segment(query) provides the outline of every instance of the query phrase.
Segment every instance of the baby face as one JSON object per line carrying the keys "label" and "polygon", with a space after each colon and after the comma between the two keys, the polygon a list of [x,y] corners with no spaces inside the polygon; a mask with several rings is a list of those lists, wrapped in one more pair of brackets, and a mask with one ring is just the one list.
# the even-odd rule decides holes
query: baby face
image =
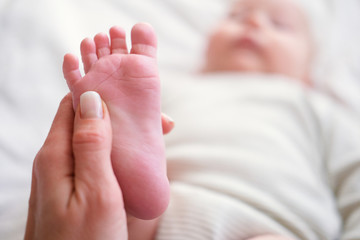
{"label": "baby face", "polygon": [[308,82],[308,77],[310,65],[311,45],[309,30],[307,26],[307,22],[303,13],[293,0],[240,0],[235,3],[227,18],[222,21],[215,29],[210,38],[204,72],[227,71],[260,72],[268,73],[281,74]]}

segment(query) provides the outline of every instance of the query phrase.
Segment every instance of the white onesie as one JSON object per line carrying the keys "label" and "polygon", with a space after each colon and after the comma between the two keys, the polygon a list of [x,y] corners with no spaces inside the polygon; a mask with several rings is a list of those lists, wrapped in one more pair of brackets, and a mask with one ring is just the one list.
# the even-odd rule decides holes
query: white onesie
{"label": "white onesie", "polygon": [[269,233],[280,234],[298,239],[360,239],[360,118],[356,115],[314,91],[306,89],[293,80],[277,76],[216,74],[205,76],[182,76],[172,77],[162,76],[163,86],[163,111],[175,119],[176,125],[175,130],[165,138],[166,142],[168,163],[168,175],[171,182],[171,202],[160,223],[156,238],[161,240],[184,239],[243,239]]}

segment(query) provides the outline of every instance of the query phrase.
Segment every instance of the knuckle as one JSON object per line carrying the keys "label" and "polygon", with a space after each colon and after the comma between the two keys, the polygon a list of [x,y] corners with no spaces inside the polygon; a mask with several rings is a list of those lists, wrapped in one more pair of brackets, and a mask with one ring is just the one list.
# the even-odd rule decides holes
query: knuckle
{"label": "knuckle", "polygon": [[120,199],[117,195],[118,194],[114,194],[114,191],[104,189],[99,191],[98,191],[93,195],[92,202],[96,207],[96,208],[101,210],[101,212],[106,213],[104,214],[114,211],[114,209],[121,207],[121,202],[119,202],[119,198]]}
{"label": "knuckle", "polygon": [[38,153],[37,154],[34,161],[33,166],[34,174],[37,176],[42,172],[44,171],[42,170],[48,162],[49,161],[47,161],[49,157],[51,152],[49,148],[47,147],[42,147]]}
{"label": "knuckle", "polygon": [[97,129],[81,129],[83,130],[76,131],[73,136],[73,141],[74,145],[80,146],[83,145],[101,145],[105,142],[107,141],[107,140],[104,133],[101,130]]}

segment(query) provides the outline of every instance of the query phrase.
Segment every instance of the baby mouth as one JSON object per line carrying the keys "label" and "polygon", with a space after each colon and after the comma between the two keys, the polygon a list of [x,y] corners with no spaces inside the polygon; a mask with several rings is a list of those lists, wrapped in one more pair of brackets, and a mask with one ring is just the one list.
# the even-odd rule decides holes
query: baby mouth
{"label": "baby mouth", "polygon": [[260,44],[255,39],[251,37],[246,36],[241,38],[236,41],[236,47],[239,48],[253,50],[260,50]]}

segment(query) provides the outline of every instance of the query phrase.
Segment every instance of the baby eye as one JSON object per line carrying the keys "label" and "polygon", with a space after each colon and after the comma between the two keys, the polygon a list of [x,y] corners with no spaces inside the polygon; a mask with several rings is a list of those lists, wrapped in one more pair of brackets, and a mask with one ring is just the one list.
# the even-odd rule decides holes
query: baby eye
{"label": "baby eye", "polygon": [[243,11],[235,11],[237,12],[233,12],[229,14],[229,19],[236,21],[241,21],[243,20],[245,16],[245,12]]}
{"label": "baby eye", "polygon": [[278,18],[274,17],[275,18],[271,18],[271,22],[274,27],[280,30],[287,31],[287,30],[291,30],[292,27],[291,26],[288,22],[283,19]]}

